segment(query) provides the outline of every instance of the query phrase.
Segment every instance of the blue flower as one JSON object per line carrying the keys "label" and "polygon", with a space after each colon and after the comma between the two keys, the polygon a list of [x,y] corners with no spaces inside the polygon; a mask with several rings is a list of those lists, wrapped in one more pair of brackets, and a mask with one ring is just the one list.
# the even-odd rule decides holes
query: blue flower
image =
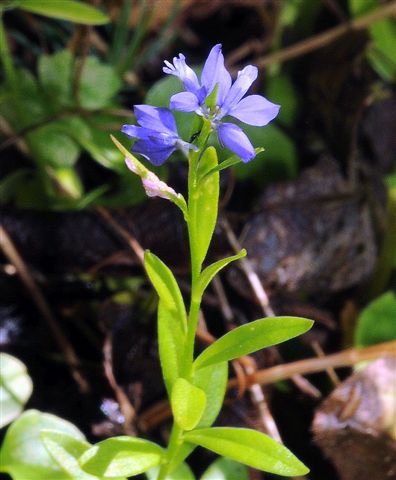
{"label": "blue flower", "polygon": [[137,121],[140,126],[130,125],[124,125],[121,131],[131,137],[138,139],[132,147],[132,152],[142,155],[154,165],[158,166],[163,164],[176,149],[181,149],[184,153],[190,149],[197,150],[197,147],[182,140],[178,134],[175,120],[170,110],[166,108],[155,107],[148,105],[135,105],[134,110]]}
{"label": "blue flower", "polygon": [[[226,114],[252,126],[265,126],[278,115],[280,106],[272,103],[260,95],[250,95],[243,98],[250,87],[257,77],[258,73],[257,67],[249,65],[239,72],[236,81],[232,83],[231,77],[224,65],[224,59],[221,49],[221,44],[217,44],[211,50],[203,68],[200,81],[195,73],[185,62],[185,56],[181,54],[173,59],[173,64],[165,60],[164,72],[178,77],[182,82],[186,91],[171,96],[170,108],[186,112],[194,112],[211,120],[212,126],[217,131],[220,143],[241,157],[242,161],[247,162],[255,158],[255,150],[247,136],[240,127],[234,124],[221,121]],[[217,94],[215,107],[207,105],[208,98],[217,85]]]}

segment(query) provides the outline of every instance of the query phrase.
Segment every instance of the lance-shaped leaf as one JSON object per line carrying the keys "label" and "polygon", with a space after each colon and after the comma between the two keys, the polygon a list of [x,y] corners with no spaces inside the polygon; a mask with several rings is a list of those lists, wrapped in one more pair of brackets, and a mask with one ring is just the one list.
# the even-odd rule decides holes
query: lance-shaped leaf
{"label": "lance-shaped leaf", "polygon": [[140,474],[160,464],[163,456],[163,452],[162,448],[155,444],[146,440],[126,436],[124,437],[114,437],[103,441],[95,445],[85,452],[79,460],[82,469],[90,474],[98,476],[102,478],[117,478],[127,476],[127,477]]}
{"label": "lance-shaped leaf", "polygon": [[[194,240],[196,244],[196,261],[201,265],[205,258],[211,241],[217,220],[219,192],[219,173],[215,172],[200,183],[198,187],[193,194],[194,196],[195,215],[192,216],[190,224],[191,236]],[[197,175],[202,177],[207,172],[217,166],[218,162],[216,150],[212,147],[208,147],[203,154],[200,160]]]}
{"label": "lance-shaped leaf", "polygon": [[185,433],[184,437],[185,441],[204,447],[218,454],[257,469],[283,476],[294,476],[305,475],[310,470],[292,454],[288,449],[265,434],[252,430],[241,428],[204,428]]}
{"label": "lance-shaped leaf", "polygon": [[[170,473],[167,474],[164,480],[195,480],[195,477],[188,465],[184,463],[182,463],[175,469]],[[148,480],[157,480],[159,471],[159,467],[156,467],[144,473]]]}
{"label": "lance-shaped leaf", "polygon": [[158,257],[147,250],[144,255],[144,264],[146,271],[164,306],[168,311],[174,315],[175,322],[179,322],[181,328],[184,333],[187,329],[187,320],[185,307],[181,293],[176,280],[172,272]]}
{"label": "lance-shaped leaf", "polygon": [[198,357],[194,363],[196,369],[213,364],[234,359],[254,352],[263,348],[278,344],[302,334],[309,330],[313,326],[313,321],[304,318],[294,317],[267,317],[269,318],[260,319],[239,327],[224,335],[203,351]]}
{"label": "lance-shaped leaf", "polygon": [[194,429],[200,420],[207,404],[206,396],[203,390],[195,386],[183,378],[178,378],[174,384],[172,389],[171,402],[172,411],[176,422],[182,429],[187,431]]}
{"label": "lance-shaped leaf", "polygon": [[220,260],[208,266],[201,274],[199,278],[198,291],[201,296],[209,284],[216,274],[222,269],[230,263],[243,257],[246,256],[246,250],[242,249],[238,254]]}
{"label": "lance-shaped leaf", "polygon": [[182,329],[182,325],[175,320],[174,310],[170,309],[160,299],[158,307],[158,337],[160,361],[165,384],[169,396],[171,395],[173,383],[182,375],[182,362],[185,343],[185,335]]}
{"label": "lance-shaped leaf", "polygon": [[63,20],[67,20],[78,23],[90,25],[101,25],[109,22],[109,17],[97,9],[80,1],[70,0],[19,0],[17,6],[29,12]]}

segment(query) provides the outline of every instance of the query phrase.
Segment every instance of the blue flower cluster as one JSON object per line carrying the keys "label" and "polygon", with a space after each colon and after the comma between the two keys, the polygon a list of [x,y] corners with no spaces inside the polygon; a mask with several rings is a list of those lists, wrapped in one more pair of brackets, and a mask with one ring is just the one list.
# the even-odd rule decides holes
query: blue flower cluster
{"label": "blue flower cluster", "polygon": [[[216,131],[221,145],[226,147],[240,157],[243,162],[248,162],[255,157],[255,150],[247,136],[238,125],[222,120],[227,116],[233,117],[247,124],[255,126],[264,126],[276,117],[280,107],[259,95],[245,95],[252,84],[256,80],[258,73],[257,67],[249,65],[239,72],[234,84],[224,64],[224,57],[221,50],[221,44],[217,44],[211,50],[202,70],[200,81],[193,69],[186,64],[185,56],[181,54],[173,59],[173,63],[165,61],[164,73],[176,76],[181,80],[185,90],[172,96],[170,100],[170,109],[186,112],[194,112],[198,115],[210,121],[212,129]],[[139,140],[133,145],[132,152],[140,154],[149,160],[153,165],[162,165],[177,148],[185,152],[189,150],[198,150],[196,146],[181,139],[178,134],[174,117],[169,109],[145,105],[137,105],[134,110],[139,126],[129,125],[124,125],[122,131],[128,135]]]}

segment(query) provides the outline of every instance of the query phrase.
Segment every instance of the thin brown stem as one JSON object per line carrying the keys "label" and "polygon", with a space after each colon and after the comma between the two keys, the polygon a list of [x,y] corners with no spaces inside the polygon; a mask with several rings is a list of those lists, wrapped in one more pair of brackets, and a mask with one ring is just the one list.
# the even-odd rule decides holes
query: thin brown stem
{"label": "thin brown stem", "polygon": [[80,362],[72,346],[62,330],[57,320],[51,310],[40,288],[35,281],[28,268],[22,258],[19,254],[10,237],[4,228],[0,224],[0,244],[5,256],[15,267],[24,285],[31,296],[42,316],[45,320],[55,340],[62,351],[69,366],[72,375],[82,393],[89,393],[90,387],[87,381],[79,370]]}
{"label": "thin brown stem", "polygon": [[283,49],[267,55],[257,60],[256,64],[259,68],[263,68],[271,64],[280,63],[299,57],[324,47],[337,40],[347,33],[367,29],[371,24],[388,17],[396,16],[396,1],[393,1],[367,14],[321,33],[308,38]]}

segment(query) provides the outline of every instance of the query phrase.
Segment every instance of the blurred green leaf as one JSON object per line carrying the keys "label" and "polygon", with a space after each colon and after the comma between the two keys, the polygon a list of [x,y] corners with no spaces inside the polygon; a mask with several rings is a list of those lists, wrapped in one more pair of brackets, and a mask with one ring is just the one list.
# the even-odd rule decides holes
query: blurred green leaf
{"label": "blurred green leaf", "polygon": [[304,475],[308,473],[309,469],[302,463],[285,447],[266,435],[257,431],[243,428],[216,428],[218,427],[195,430],[190,432],[186,432],[184,436],[185,440],[213,451],[218,454],[260,470],[285,476],[293,476]]}
{"label": "blurred green leaf", "polygon": [[[393,19],[383,19],[373,23],[369,26],[369,30],[372,42],[368,49],[367,54],[369,60],[372,66],[381,77],[387,81],[392,81],[396,79],[396,25]],[[360,16],[382,6],[380,0],[349,0],[349,7],[350,11],[353,16]]]}
{"label": "blurred green leaf", "polygon": [[172,412],[176,423],[184,430],[191,430],[195,428],[201,418],[206,406],[206,396],[203,390],[195,386],[183,378],[178,378],[175,382],[172,388],[171,401]]}
{"label": "blurred green leaf", "polygon": [[66,20],[78,23],[90,25],[102,25],[109,22],[109,17],[97,9],[85,3],[74,0],[18,0],[17,6],[22,9],[33,13],[62,20]]}
{"label": "blurred green leaf", "polygon": [[109,105],[109,103],[113,96],[118,92],[122,85],[122,82],[112,65],[105,64],[100,62],[97,57],[90,56],[85,61],[81,75],[79,89],[80,103],[83,108],[90,109],[98,109]]}
{"label": "blurred green leaf", "polygon": [[15,199],[17,191],[25,187],[25,183],[27,178],[31,172],[29,169],[18,169],[0,180],[0,204],[4,204],[9,202]]}
{"label": "blurred green leaf", "polygon": [[313,321],[304,318],[294,317],[268,317],[266,318],[257,320],[236,328],[218,339],[204,350],[195,361],[193,366],[197,369],[213,364],[231,360],[254,352],[260,349],[275,345],[300,335],[309,330],[313,326]]}
{"label": "blurred green leaf", "polygon": [[226,458],[219,458],[212,463],[205,471],[199,480],[229,480],[231,479],[236,480],[249,480],[249,475],[248,470],[245,465]]}
{"label": "blurred green leaf", "polygon": [[299,97],[293,84],[290,77],[284,73],[271,76],[267,81],[265,93],[267,98],[272,102],[279,104],[281,107],[276,121],[287,126],[292,126],[296,119],[299,106]]}
{"label": "blurred green leaf", "polygon": [[58,480],[70,480],[70,476],[66,474],[52,458],[47,451],[40,439],[40,432],[44,429],[50,429],[66,433],[79,440],[85,440],[83,434],[72,424],[60,418],[53,415],[44,413],[34,410],[29,410],[22,414],[8,429],[0,452],[1,462],[0,470],[8,473],[12,476],[13,480],[41,480],[45,479]]}
{"label": "blurred green leaf", "polygon": [[80,459],[79,462],[83,470],[93,475],[106,478],[117,478],[125,476],[133,476],[144,472],[160,464],[163,456],[163,449],[151,441],[125,436],[123,437],[114,437],[98,443],[84,453]]}
{"label": "blurred green leaf", "polygon": [[69,50],[65,49],[50,55],[40,55],[38,61],[38,71],[39,81],[44,91],[56,105],[70,105],[72,101],[73,60],[73,55]]}
{"label": "blurred green leaf", "polygon": [[53,122],[41,127],[37,128],[26,136],[33,155],[37,161],[43,165],[50,165],[54,167],[71,167],[76,163],[81,151],[80,147],[70,136],[68,130],[67,120]]}
{"label": "blurred green leaf", "polygon": [[18,359],[5,353],[0,353],[0,413],[0,428],[6,425],[19,416],[23,410],[24,406],[30,397],[33,389],[33,384],[27,372],[26,366]]}
{"label": "blurred green leaf", "polygon": [[396,296],[394,292],[390,291],[385,293],[373,301],[363,310],[359,316],[355,333],[355,346],[362,347],[396,339]]}
{"label": "blurred green leaf", "polygon": [[270,124],[262,128],[254,127],[246,125],[241,126],[250,139],[254,147],[265,147],[265,152],[261,153],[249,163],[245,164],[239,164],[234,167],[238,179],[252,178],[259,186],[263,186],[269,183],[277,180],[292,179],[297,175],[298,167],[298,158],[296,148],[290,137],[274,124]]}

